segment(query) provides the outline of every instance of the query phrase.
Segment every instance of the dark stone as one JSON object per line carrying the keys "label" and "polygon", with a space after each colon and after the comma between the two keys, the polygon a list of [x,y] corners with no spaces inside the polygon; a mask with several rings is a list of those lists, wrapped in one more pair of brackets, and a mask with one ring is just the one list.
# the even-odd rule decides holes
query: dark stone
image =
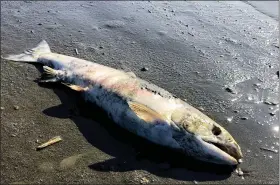
{"label": "dark stone", "polygon": [[150,70],[146,67],[144,67],[140,70],[143,71],[147,71]]}

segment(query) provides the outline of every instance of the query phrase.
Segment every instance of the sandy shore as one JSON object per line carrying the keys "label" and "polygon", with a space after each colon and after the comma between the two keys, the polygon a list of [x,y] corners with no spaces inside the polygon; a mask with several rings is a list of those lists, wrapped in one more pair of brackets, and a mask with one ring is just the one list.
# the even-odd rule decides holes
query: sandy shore
{"label": "sandy shore", "polygon": [[[244,180],[229,168],[191,161],[136,137],[115,126],[103,114],[98,108],[89,108],[80,101],[77,94],[59,85],[40,86],[35,82],[40,76],[41,67],[23,63],[12,63],[1,61],[1,183],[40,183],[44,184],[59,183],[114,183],[149,183],[162,184],[177,183],[236,184],[263,183],[279,184],[279,154],[260,148],[279,149],[279,119],[278,78],[279,65],[278,22],[273,18],[264,14],[248,4],[241,2],[61,2],[26,2],[1,2],[1,54],[16,53],[35,46],[42,39],[46,39],[52,51],[85,59],[112,67],[124,69],[169,91],[199,108],[226,128],[240,144],[244,155],[244,161],[240,166],[244,173]],[[57,135],[62,136],[63,141],[40,151],[35,150],[37,145]],[[141,67],[148,67],[148,71],[142,72]]]}

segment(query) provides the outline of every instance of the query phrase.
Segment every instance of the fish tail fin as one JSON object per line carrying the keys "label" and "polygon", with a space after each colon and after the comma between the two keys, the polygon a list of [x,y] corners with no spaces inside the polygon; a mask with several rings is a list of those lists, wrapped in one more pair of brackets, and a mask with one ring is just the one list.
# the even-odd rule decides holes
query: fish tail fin
{"label": "fish tail fin", "polygon": [[43,40],[34,48],[25,50],[24,53],[18,54],[14,54],[3,56],[1,54],[1,58],[7,60],[13,61],[30,62],[37,62],[37,60],[41,54],[45,53],[49,53],[51,52],[50,48],[48,44],[45,40]]}

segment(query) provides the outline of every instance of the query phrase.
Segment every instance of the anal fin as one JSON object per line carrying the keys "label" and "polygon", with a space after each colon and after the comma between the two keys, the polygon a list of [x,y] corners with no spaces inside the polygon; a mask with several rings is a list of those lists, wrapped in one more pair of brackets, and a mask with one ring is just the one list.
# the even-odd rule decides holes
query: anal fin
{"label": "anal fin", "polygon": [[88,89],[88,87],[83,87],[76,85],[62,82],[62,84],[70,88],[75,91],[82,92],[89,90]]}

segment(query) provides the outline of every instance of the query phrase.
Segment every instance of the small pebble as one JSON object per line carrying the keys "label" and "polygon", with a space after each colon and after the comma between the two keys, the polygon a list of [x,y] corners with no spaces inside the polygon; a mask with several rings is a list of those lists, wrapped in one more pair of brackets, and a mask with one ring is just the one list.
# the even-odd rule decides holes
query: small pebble
{"label": "small pebble", "polygon": [[228,87],[225,89],[225,90],[230,93],[235,94],[237,94],[235,90]]}
{"label": "small pebble", "polygon": [[279,79],[279,71],[277,71],[276,74],[278,77]]}
{"label": "small pebble", "polygon": [[15,105],[14,108],[14,110],[19,110],[19,106]]}
{"label": "small pebble", "polygon": [[34,30],[29,31],[32,33],[34,33]]}
{"label": "small pebble", "polygon": [[273,44],[274,47],[279,48],[279,46],[275,44]]}
{"label": "small pebble", "polygon": [[188,33],[189,35],[193,36],[195,35],[189,32]]}
{"label": "small pebble", "polygon": [[260,87],[262,85],[259,83],[254,83],[253,85],[257,87]]}
{"label": "small pebble", "polygon": [[100,49],[103,49],[103,46],[99,46]]}
{"label": "small pebble", "polygon": [[38,23],[38,25],[42,25],[42,23]]}
{"label": "small pebble", "polygon": [[272,116],[277,115],[273,112],[271,112],[270,115]]}
{"label": "small pebble", "polygon": [[4,107],[1,107],[1,110],[4,110]]}
{"label": "small pebble", "polygon": [[239,119],[244,120],[248,120],[248,118],[246,117],[242,117]]}
{"label": "small pebble", "polygon": [[148,10],[149,13],[152,13],[150,12],[152,11]]}
{"label": "small pebble", "polygon": [[227,120],[228,122],[232,122],[233,118],[234,117],[228,117]]}
{"label": "small pebble", "polygon": [[235,113],[236,113],[240,112],[237,110],[232,111]]}
{"label": "small pebble", "polygon": [[193,182],[194,184],[198,184],[198,182],[194,180]]}
{"label": "small pebble", "polygon": [[242,170],[240,169],[242,168],[238,168],[236,171],[239,176],[243,176],[244,174]]}
{"label": "small pebble", "polygon": [[147,71],[150,70],[146,67],[144,67],[140,70],[143,71]]}

